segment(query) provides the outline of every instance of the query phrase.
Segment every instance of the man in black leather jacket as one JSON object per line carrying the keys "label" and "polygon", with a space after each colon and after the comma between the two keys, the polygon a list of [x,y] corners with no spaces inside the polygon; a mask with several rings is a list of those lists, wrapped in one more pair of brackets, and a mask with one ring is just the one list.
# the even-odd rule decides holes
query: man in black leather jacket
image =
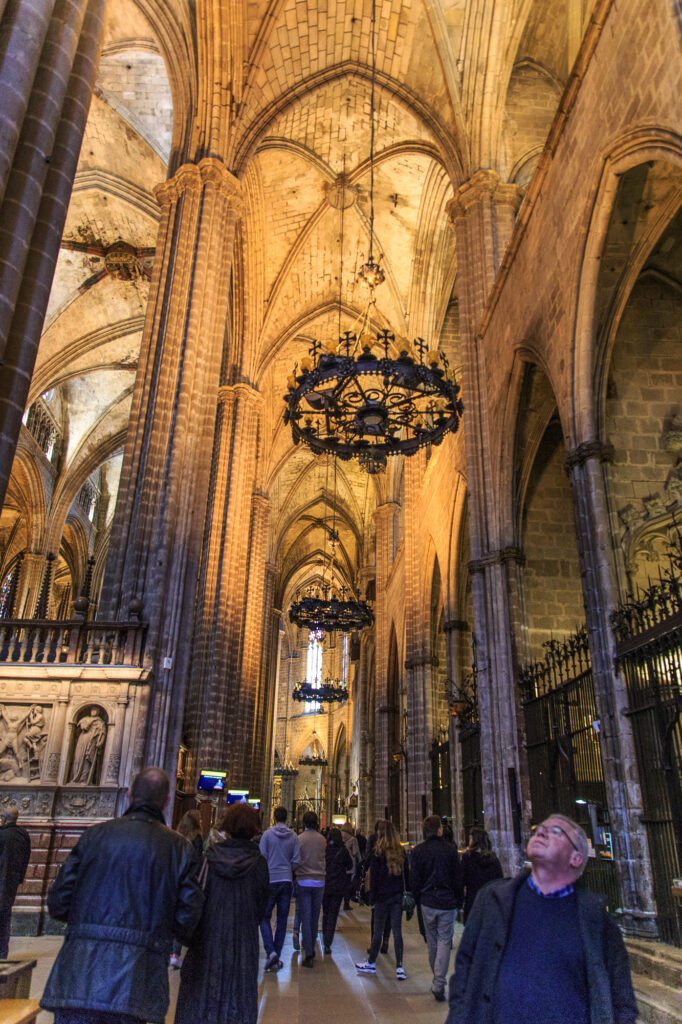
{"label": "man in black leather jacket", "polygon": [[68,922],[65,939],[48,980],[40,1005],[55,1013],[55,1024],[135,1024],[139,1021],[162,1024],[169,1005],[168,963],[173,937],[187,943],[202,914],[203,894],[195,878],[196,864],[190,843],[164,825],[163,811],[169,800],[169,778],[161,769],[149,767],[136,776],[129,791],[130,806],[122,817],[87,828],[64,864],[48,895],[48,910],[55,919]]}

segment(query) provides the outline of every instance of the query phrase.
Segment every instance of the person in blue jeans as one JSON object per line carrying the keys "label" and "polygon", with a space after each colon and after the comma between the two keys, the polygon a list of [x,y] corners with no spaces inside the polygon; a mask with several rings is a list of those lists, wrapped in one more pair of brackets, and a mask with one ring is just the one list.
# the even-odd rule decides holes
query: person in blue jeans
{"label": "person in blue jeans", "polygon": [[301,965],[311,969],[314,965],[315,945],[318,928],[320,911],[324,894],[326,867],[326,841],[318,830],[318,819],[315,812],[309,811],[303,815],[304,830],[298,838],[299,848],[299,862],[296,872],[296,889],[297,907],[300,917],[303,947],[305,955]]}
{"label": "person in blue jeans", "polygon": [[[293,873],[299,862],[299,847],[297,835],[286,826],[287,810],[283,805],[275,808],[273,816],[275,824],[264,832],[260,841],[260,851],[267,861],[270,881],[269,888],[269,895],[260,929],[266,956],[266,971],[277,971],[284,965],[280,958],[285,938],[293,884]],[[273,936],[271,923],[272,911],[276,908],[276,928]]]}

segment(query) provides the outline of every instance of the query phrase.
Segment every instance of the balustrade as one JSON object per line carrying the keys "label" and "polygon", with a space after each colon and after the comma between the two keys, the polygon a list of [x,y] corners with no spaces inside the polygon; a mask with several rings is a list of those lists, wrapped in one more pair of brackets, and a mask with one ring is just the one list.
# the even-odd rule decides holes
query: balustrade
{"label": "balustrade", "polygon": [[78,664],[83,665],[141,666],[144,655],[147,625],[138,621],[126,623],[116,622],[84,622],[80,620],[6,619],[0,621],[0,663]]}

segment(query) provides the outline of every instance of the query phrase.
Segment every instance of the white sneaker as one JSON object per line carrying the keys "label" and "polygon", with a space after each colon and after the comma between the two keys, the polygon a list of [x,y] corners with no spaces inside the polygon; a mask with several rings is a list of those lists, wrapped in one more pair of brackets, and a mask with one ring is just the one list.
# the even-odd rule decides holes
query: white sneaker
{"label": "white sneaker", "polygon": [[401,966],[396,968],[396,978],[399,980],[406,980],[406,974],[404,968]]}
{"label": "white sneaker", "polygon": [[374,963],[367,961],[362,962],[355,964],[357,970],[361,972],[372,973],[376,973],[376,967]]}

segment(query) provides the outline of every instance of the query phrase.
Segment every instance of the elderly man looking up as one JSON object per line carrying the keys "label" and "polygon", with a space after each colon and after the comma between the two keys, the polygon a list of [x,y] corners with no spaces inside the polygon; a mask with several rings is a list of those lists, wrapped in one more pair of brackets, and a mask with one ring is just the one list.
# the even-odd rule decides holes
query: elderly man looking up
{"label": "elderly man looking up", "polygon": [[527,845],[527,855],[532,868],[515,878],[491,882],[478,893],[456,956],[455,972],[450,981],[450,1009],[447,1024],[538,1024],[635,1024],[637,1013],[626,952],[620,932],[607,913],[599,896],[575,884],[587,863],[589,843],[581,827],[563,815],[553,814],[537,827]]}

